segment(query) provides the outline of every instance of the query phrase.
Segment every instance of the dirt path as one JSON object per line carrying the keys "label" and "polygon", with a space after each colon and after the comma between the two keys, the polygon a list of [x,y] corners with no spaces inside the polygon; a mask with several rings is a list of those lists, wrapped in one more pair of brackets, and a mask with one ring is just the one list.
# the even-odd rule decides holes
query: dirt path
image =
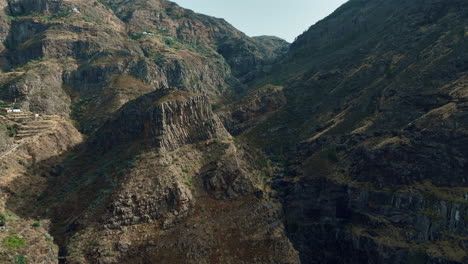
{"label": "dirt path", "polygon": [[0,154],[0,159],[1,159],[6,156],[15,151],[20,147],[25,144],[26,144],[26,142],[22,142],[22,143],[17,144],[14,146],[9,150]]}

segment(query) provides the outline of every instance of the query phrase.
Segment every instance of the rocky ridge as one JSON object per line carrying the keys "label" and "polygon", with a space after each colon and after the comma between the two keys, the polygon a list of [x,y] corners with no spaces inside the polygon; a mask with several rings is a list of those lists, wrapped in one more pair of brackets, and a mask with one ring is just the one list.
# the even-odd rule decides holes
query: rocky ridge
{"label": "rocky ridge", "polygon": [[[156,260],[171,263],[181,262],[186,263],[253,263],[299,263],[298,256],[285,234],[281,206],[273,197],[267,183],[272,173],[267,160],[259,153],[254,153],[239,142],[235,142],[212,111],[206,97],[175,90],[161,89],[126,104],[113,119],[107,122],[91,136],[83,147],[56,166],[49,177],[54,181],[40,196],[45,198],[52,221],[52,233],[60,247],[61,257],[69,263],[139,263]],[[117,125],[132,122],[132,126]],[[91,247],[88,241],[94,241]]]}
{"label": "rocky ridge", "polygon": [[[97,131],[95,136],[90,139],[90,143],[105,151],[109,151],[109,146],[114,147],[131,142],[144,142],[163,151],[171,151],[184,145],[193,143],[198,141],[216,138],[230,138],[230,136],[224,128],[217,116],[212,113],[211,106],[209,99],[205,96],[193,96],[186,92],[167,89],[160,89],[156,91],[143,96],[128,104],[119,111],[115,118],[107,122]],[[127,125],[131,119],[131,126]]]}

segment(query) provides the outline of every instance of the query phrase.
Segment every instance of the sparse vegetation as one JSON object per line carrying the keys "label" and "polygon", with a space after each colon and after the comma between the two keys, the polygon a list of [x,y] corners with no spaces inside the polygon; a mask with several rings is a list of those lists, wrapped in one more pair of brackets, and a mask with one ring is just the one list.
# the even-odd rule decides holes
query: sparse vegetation
{"label": "sparse vegetation", "polygon": [[15,20],[16,18],[16,17],[8,15],[7,15],[4,17],[8,20]]}
{"label": "sparse vegetation", "polygon": [[207,124],[205,125],[211,128],[215,125],[214,124],[213,121],[209,120],[211,121],[208,121],[204,124]]}
{"label": "sparse vegetation", "polygon": [[225,137],[224,137],[222,138],[214,138],[213,141],[216,142],[226,141],[230,139]]}
{"label": "sparse vegetation", "polygon": [[42,226],[42,223],[38,221],[37,221],[33,223],[32,226],[32,227],[37,228]]}
{"label": "sparse vegetation", "polygon": [[189,177],[191,178],[187,178],[185,182],[187,186],[193,187],[194,186],[194,182],[193,178]]}
{"label": "sparse vegetation", "polygon": [[110,9],[112,9],[112,6],[107,2],[103,0],[98,0],[101,4]]}
{"label": "sparse vegetation", "polygon": [[74,119],[79,119],[83,118],[84,115],[87,108],[87,105],[91,102],[93,98],[81,98],[79,99],[71,105],[72,114],[71,112],[71,114]]}
{"label": "sparse vegetation", "polygon": [[6,247],[11,248],[18,249],[22,247],[26,244],[26,241],[23,239],[17,236],[9,236],[5,238],[4,238],[2,242],[3,242],[2,244]]}
{"label": "sparse vegetation", "polygon": [[8,125],[6,126],[7,130],[7,136],[11,137],[15,137],[17,135],[18,131],[18,129],[19,129],[17,125]]}
{"label": "sparse vegetation", "polygon": [[173,49],[179,50],[180,49],[182,48],[178,45],[176,44],[180,42],[180,40],[175,38],[166,38],[164,41],[167,46]]}
{"label": "sparse vegetation", "polygon": [[31,16],[40,18],[44,21],[48,22],[49,21],[61,19],[68,17],[72,12],[71,10],[62,10],[52,15],[44,15],[40,13],[31,13]]}
{"label": "sparse vegetation", "polygon": [[4,214],[0,214],[0,226],[5,226],[6,224],[6,216]]}
{"label": "sparse vegetation", "polygon": [[26,264],[28,263],[27,259],[24,255],[20,254],[22,255],[18,255],[14,257],[14,263],[17,264]]}
{"label": "sparse vegetation", "polygon": [[215,111],[221,107],[217,104],[212,104],[211,109],[212,107],[212,111]]}
{"label": "sparse vegetation", "polygon": [[187,167],[183,168],[182,167],[182,172],[187,173],[189,173],[189,168],[185,168]]}
{"label": "sparse vegetation", "polygon": [[13,106],[9,103],[2,100],[0,100],[0,107],[11,107]]}

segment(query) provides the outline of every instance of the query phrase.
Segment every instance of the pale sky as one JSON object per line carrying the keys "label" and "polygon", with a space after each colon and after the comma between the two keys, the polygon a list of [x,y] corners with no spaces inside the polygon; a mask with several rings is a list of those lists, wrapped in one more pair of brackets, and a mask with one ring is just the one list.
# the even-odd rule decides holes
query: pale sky
{"label": "pale sky", "polygon": [[274,35],[285,39],[291,42],[300,34],[318,21],[324,18],[330,14],[337,8],[348,0],[171,0],[185,8],[191,9],[196,12],[225,19],[234,26],[245,33],[250,36],[269,35]]}

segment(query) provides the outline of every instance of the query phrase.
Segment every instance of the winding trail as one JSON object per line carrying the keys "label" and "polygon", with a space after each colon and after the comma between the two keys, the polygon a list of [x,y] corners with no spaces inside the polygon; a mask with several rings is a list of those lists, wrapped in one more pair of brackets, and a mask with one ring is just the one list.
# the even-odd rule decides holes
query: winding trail
{"label": "winding trail", "polygon": [[22,142],[18,144],[17,144],[10,149],[0,154],[0,159],[1,159],[13,152],[17,150],[17,149],[25,144],[26,144],[26,142]]}

